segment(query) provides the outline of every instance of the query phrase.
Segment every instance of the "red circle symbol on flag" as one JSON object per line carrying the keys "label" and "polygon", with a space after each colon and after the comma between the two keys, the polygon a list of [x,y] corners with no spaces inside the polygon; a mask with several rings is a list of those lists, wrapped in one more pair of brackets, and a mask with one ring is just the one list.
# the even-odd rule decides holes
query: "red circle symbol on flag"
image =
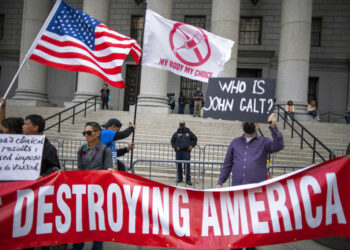
{"label": "red circle symbol on flag", "polygon": [[170,33],[169,38],[169,42],[172,50],[175,56],[183,63],[189,66],[199,66],[203,64],[210,58],[211,52],[207,36],[202,29],[188,24],[182,23],[175,23]]}

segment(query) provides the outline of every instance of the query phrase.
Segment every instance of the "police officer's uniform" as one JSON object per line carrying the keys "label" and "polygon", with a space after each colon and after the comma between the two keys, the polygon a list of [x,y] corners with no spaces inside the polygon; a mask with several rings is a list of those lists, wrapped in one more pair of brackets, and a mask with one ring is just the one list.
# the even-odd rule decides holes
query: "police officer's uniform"
{"label": "police officer's uniform", "polygon": [[[180,123],[180,128],[173,135],[171,141],[172,147],[175,149],[176,153],[176,160],[190,160],[190,156],[191,152],[189,149],[190,146],[195,147],[197,143],[197,138],[189,129],[185,127],[185,123]],[[190,164],[185,164],[186,182],[188,185],[192,185],[191,181],[190,170]],[[177,164],[177,182],[182,182],[183,180],[182,169],[182,163],[178,163],[180,164]],[[180,150],[177,149],[179,148]]]}

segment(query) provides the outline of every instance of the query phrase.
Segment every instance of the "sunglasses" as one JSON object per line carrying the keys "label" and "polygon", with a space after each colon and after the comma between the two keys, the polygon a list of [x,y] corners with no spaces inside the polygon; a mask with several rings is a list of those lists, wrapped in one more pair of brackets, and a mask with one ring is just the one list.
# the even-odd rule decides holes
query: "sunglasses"
{"label": "sunglasses", "polygon": [[96,132],[94,131],[85,131],[81,133],[84,135],[82,136],[87,136],[85,135],[91,136],[93,132]]}

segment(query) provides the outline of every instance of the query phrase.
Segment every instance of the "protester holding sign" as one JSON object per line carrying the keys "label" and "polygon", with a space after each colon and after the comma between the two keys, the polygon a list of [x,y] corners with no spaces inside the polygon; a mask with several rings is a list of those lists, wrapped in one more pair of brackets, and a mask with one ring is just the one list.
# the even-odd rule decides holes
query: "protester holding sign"
{"label": "protester holding sign", "polygon": [[[56,149],[49,141],[45,136],[45,138],[41,166],[40,176],[45,176],[57,171],[61,168]],[[25,119],[23,127],[23,134],[28,135],[42,135],[45,128],[45,121],[42,117],[42,116],[34,114],[28,115]]]}
{"label": "protester holding sign", "polygon": [[222,185],[227,179],[232,171],[232,185],[238,185],[261,182],[261,181],[266,180],[267,175],[266,168],[266,162],[268,154],[278,152],[284,148],[283,136],[282,135],[277,128],[276,123],[276,116],[273,112],[268,118],[269,127],[273,138],[273,141],[270,138],[257,136],[258,123],[250,122],[243,122],[242,125],[244,133],[243,136],[234,139],[231,143],[227,152],[222,170],[219,178],[217,187],[221,187]]}
{"label": "protester holding sign", "polygon": [[[267,179],[267,172],[266,163],[268,154],[278,152],[284,148],[283,136],[276,127],[276,116],[273,112],[268,118],[268,123],[270,124],[270,128],[273,140],[266,137],[257,137],[258,123],[250,122],[243,122],[242,125],[244,133],[243,136],[237,138],[232,141],[228,149],[218,182],[217,187],[221,188],[223,183],[226,181],[232,171],[232,186],[261,182]],[[251,250],[257,249],[254,247],[246,249]]]}

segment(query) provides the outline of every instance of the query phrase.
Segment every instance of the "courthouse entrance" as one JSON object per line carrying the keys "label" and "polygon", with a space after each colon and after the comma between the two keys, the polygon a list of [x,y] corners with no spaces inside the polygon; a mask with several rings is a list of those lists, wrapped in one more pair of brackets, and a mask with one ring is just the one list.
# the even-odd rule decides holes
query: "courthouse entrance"
{"label": "courthouse entrance", "polygon": [[138,74],[139,66],[133,65],[127,65],[126,76],[126,84],[124,98],[124,111],[129,111],[129,106],[135,104],[137,100],[137,97],[140,91],[140,84],[138,81]]}

